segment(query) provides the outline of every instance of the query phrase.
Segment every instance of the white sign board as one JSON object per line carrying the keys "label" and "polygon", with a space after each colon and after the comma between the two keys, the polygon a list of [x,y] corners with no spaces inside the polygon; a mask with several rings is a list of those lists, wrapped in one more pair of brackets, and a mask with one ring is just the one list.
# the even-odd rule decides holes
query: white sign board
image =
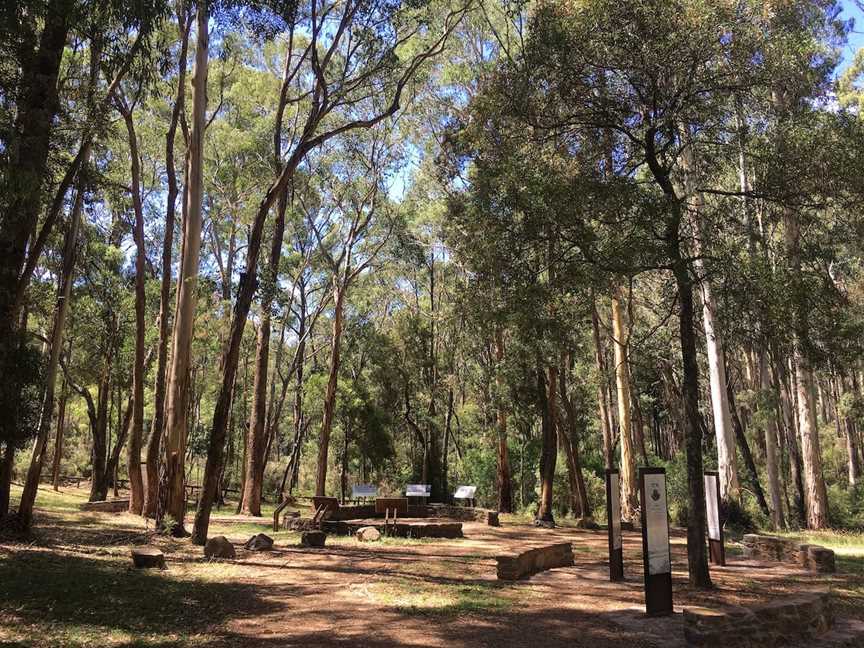
{"label": "white sign board", "polygon": [[621,519],[620,500],[620,476],[616,473],[610,479],[610,507],[612,523],[612,530],[613,550],[621,549],[622,545]]}
{"label": "white sign board", "polygon": [[409,484],[406,488],[406,497],[429,497],[431,492],[431,485],[419,484]]}
{"label": "white sign board", "polygon": [[718,507],[719,498],[717,488],[718,480],[715,474],[706,474],[704,477],[704,487],[706,500],[706,504],[708,528],[708,535],[710,539],[720,541],[721,537],[720,519]]}
{"label": "white sign board", "polygon": [[377,487],[369,484],[357,484],[352,487],[352,497],[356,499],[359,498],[368,498],[377,496]]}
{"label": "white sign board", "polygon": [[454,499],[474,499],[476,492],[476,486],[459,486],[454,494]]}
{"label": "white sign board", "polygon": [[649,473],[644,475],[645,513],[645,520],[647,535],[648,561],[649,574],[653,575],[671,573],[671,564],[669,542],[668,515],[665,476],[666,475]]}

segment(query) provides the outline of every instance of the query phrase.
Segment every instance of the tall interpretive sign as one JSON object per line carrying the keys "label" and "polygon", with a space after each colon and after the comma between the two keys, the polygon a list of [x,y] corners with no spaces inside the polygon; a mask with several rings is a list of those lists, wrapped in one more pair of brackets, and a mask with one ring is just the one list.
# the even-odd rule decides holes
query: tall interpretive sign
{"label": "tall interpretive sign", "polygon": [[720,518],[721,504],[719,473],[715,471],[705,471],[704,476],[704,487],[706,503],[709,549],[709,555],[712,563],[721,566],[725,565],[725,553],[723,531]]}
{"label": "tall interpretive sign", "polygon": [[606,491],[609,558],[610,581],[624,580],[620,499],[620,475],[618,470],[612,470],[606,469]]}
{"label": "tall interpretive sign", "polygon": [[644,575],[646,613],[651,616],[671,614],[673,610],[672,595],[671,561],[666,481],[665,469],[660,468],[639,468]]}

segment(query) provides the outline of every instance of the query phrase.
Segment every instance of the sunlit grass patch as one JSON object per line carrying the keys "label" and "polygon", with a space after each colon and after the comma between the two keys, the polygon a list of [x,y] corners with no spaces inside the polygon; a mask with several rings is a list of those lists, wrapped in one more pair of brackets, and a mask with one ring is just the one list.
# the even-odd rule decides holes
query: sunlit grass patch
{"label": "sunlit grass patch", "polygon": [[393,581],[375,583],[359,586],[365,589],[364,594],[378,604],[394,608],[397,612],[414,615],[444,615],[481,614],[504,612],[511,608],[514,603],[512,595],[505,595],[504,591],[491,582],[487,584],[472,583],[460,584],[433,583],[405,578],[401,578]]}

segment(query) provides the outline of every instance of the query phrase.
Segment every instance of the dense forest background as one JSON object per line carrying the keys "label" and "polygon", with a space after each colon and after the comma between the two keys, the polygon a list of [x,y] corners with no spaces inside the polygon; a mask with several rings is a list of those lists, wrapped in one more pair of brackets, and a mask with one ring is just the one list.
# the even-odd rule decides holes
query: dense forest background
{"label": "dense forest background", "polygon": [[[852,26],[837,3],[672,0],[505,3],[329,1],[291,2],[135,2],[47,0],[6,5],[0,35],[0,148],[3,222],[0,226],[0,349],[2,391],[0,512],[27,528],[38,483],[76,474],[91,480],[94,501],[129,484],[133,509],[181,532],[186,484],[201,485],[193,537],[206,538],[210,508],[233,488],[241,511],[260,516],[262,504],[302,494],[349,495],[352,484],[374,483],[386,494],[415,482],[430,483],[433,501],[446,500],[458,484],[477,484],[478,504],[552,523],[556,516],[603,516],[605,468],[621,468],[624,518],[637,516],[636,466],[665,466],[669,475],[673,522],[689,528],[692,552],[704,539],[703,469],[719,469],[726,513],[732,523],[770,528],[864,527],[864,367],[862,363],[864,202],[864,52],[838,69]],[[21,503],[9,502],[9,481],[27,481]]]}

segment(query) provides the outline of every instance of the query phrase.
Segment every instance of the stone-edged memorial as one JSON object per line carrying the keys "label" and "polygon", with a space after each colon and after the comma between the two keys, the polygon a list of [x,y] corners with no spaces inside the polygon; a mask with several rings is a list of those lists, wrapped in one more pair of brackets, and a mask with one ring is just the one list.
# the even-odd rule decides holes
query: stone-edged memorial
{"label": "stone-edged memorial", "polygon": [[723,530],[720,513],[721,509],[721,502],[719,472],[715,471],[705,471],[703,478],[706,503],[706,513],[708,532],[709,556],[712,563],[721,566],[725,566],[725,552]]}
{"label": "stone-edged memorial", "polygon": [[650,616],[667,615],[673,613],[671,566],[671,554],[669,542],[669,525],[665,469],[644,467],[639,469],[644,578],[646,613]]}
{"label": "stone-edged memorial", "polygon": [[620,496],[620,474],[618,470],[606,469],[606,478],[607,525],[608,533],[610,581],[619,581],[624,579],[622,530],[621,525]]}
{"label": "stone-edged memorial", "polygon": [[502,580],[518,580],[543,571],[559,567],[566,567],[574,565],[574,558],[572,544],[568,542],[531,548],[515,554],[504,554],[496,556],[497,568],[497,579]]}

